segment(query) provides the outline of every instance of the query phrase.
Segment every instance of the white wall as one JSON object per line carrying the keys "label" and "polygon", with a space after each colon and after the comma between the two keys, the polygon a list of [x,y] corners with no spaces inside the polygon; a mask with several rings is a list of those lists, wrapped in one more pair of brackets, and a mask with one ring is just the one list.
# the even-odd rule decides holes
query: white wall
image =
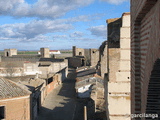
{"label": "white wall", "polygon": [[78,97],[83,98],[90,97],[90,94],[91,90],[89,89],[91,85],[90,83],[89,85],[88,85],[78,88],[77,93],[78,91]]}

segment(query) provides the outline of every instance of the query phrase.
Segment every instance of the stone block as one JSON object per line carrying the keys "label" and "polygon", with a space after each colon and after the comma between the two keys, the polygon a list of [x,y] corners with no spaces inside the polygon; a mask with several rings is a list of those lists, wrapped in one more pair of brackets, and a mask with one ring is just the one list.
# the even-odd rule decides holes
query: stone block
{"label": "stone block", "polygon": [[120,30],[120,37],[123,38],[130,38],[130,27],[122,27]]}
{"label": "stone block", "polygon": [[130,72],[117,72],[116,75],[116,81],[130,81]]}
{"label": "stone block", "polygon": [[114,82],[110,82],[109,84],[108,82],[108,93],[115,92],[127,92],[125,93],[130,92],[130,82],[124,83],[116,82],[118,83]]}
{"label": "stone block", "polygon": [[130,60],[131,52],[131,51],[126,49],[122,50],[121,48],[120,55],[120,59],[124,60],[128,60],[126,59]]}
{"label": "stone block", "polygon": [[130,39],[128,38],[121,38],[120,43],[120,48],[130,48]]}
{"label": "stone block", "polygon": [[131,61],[122,61],[121,59],[120,64],[120,69],[118,70],[130,70],[131,69],[130,65],[131,67],[130,62]]}

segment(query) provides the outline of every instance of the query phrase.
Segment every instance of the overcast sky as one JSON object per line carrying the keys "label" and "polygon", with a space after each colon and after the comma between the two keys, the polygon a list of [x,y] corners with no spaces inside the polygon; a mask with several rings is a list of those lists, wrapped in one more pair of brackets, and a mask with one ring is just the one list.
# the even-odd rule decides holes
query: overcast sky
{"label": "overcast sky", "polygon": [[60,49],[72,49],[72,46],[76,46],[82,48],[98,48],[103,41],[107,40],[107,28],[106,19],[121,17],[122,13],[130,11],[130,5],[129,0],[0,0],[0,40],[1,50],[8,48],[16,48],[19,50],[38,50],[42,47],[48,47],[53,50]]}

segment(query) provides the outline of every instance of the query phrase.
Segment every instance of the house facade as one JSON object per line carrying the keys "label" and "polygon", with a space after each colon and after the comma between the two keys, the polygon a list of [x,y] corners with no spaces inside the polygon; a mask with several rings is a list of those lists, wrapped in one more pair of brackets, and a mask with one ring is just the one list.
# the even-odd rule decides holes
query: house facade
{"label": "house facade", "polygon": [[0,83],[1,87],[0,94],[0,119],[11,120],[11,119],[24,120],[31,120],[32,118],[30,110],[31,108],[31,101],[30,92],[24,89],[15,83],[11,81],[6,79],[0,78]]}

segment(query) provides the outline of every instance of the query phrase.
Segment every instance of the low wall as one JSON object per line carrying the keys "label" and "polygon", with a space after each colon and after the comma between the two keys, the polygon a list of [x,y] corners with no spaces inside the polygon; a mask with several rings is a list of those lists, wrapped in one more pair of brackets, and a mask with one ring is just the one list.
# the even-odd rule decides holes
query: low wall
{"label": "low wall", "polygon": [[48,94],[54,89],[61,84],[61,79],[60,74],[57,74],[53,76],[53,81],[52,82],[48,84],[46,88],[47,88],[47,94]]}

